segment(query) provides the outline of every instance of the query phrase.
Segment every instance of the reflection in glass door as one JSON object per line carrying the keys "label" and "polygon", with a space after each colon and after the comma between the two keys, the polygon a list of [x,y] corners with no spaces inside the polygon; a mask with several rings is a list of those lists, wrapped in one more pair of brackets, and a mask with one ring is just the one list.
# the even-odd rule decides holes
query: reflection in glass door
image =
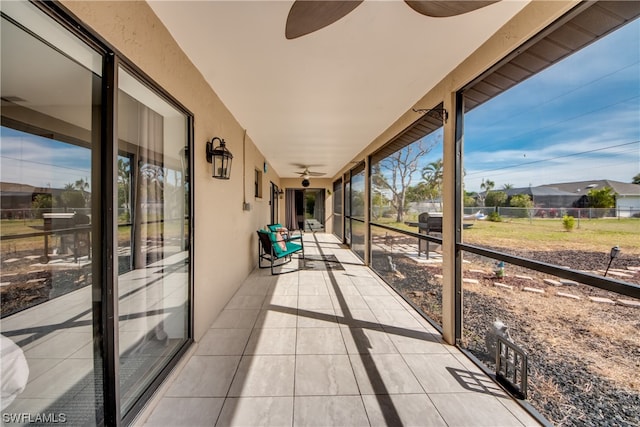
{"label": "reflection in glass door", "polygon": [[342,180],[338,180],[333,183],[333,233],[342,240],[343,234],[343,213],[342,209],[343,203]]}
{"label": "reflection in glass door", "polygon": [[120,68],[118,99],[118,176],[119,218],[117,251],[119,268],[118,278],[120,375],[122,414],[126,413],[187,340],[189,335],[189,213],[188,162],[186,157],[188,140],[188,120],[186,114],[178,109],[144,85],[125,69]]}
{"label": "reflection in glass door", "polygon": [[277,185],[272,182],[271,181],[270,202],[270,223],[272,224],[279,223],[278,217],[279,213],[279,203],[280,191]]}
{"label": "reflection in glass door", "polygon": [[350,238],[351,248],[354,253],[364,261],[365,255],[365,238],[366,230],[364,221],[365,219],[365,177],[364,164],[351,171],[350,190],[349,194],[350,200],[349,206],[350,218]]}
{"label": "reflection in glass door", "polygon": [[1,404],[3,425],[44,424],[95,425],[103,422],[101,330],[100,301],[101,289],[100,262],[93,263],[100,252],[100,242],[95,238],[100,216],[99,201],[100,176],[95,166],[100,149],[102,65],[102,57],[27,2],[3,2],[1,29],[1,67],[2,125],[0,129],[1,240],[0,273],[2,376],[2,393]]}

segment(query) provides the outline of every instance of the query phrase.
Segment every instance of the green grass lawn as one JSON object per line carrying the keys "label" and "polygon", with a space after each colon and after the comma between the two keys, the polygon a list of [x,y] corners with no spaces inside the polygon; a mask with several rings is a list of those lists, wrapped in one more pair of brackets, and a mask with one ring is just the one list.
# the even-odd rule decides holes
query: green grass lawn
{"label": "green grass lawn", "polygon": [[0,235],[4,236],[38,232],[43,230],[44,223],[43,219],[30,219],[26,220],[18,219],[5,219],[0,221]]}
{"label": "green grass lawn", "polygon": [[[610,219],[576,219],[575,228],[569,232],[564,230],[561,218],[553,219],[525,219],[506,218],[503,222],[479,221],[464,221],[473,225],[463,231],[463,242],[471,244],[476,244],[481,246],[524,247],[541,250],[553,250],[571,248],[576,250],[608,252],[612,246],[618,245],[627,254],[640,254],[640,219],[636,218]],[[411,227],[403,223],[387,221],[377,221],[402,230],[417,232],[417,227]],[[410,222],[416,219],[405,219]]]}
{"label": "green grass lawn", "polygon": [[567,231],[563,228],[562,219],[510,219],[503,222],[475,221],[472,227],[463,231],[463,239],[465,243],[505,246],[518,246],[535,247],[540,250],[547,248],[551,250],[569,247],[578,250],[601,251],[608,252],[611,247],[618,245],[628,254],[640,254],[640,219],[630,218],[626,219],[596,219],[576,221],[575,228],[571,231]]}
{"label": "green grass lawn", "polygon": [[[19,219],[5,220],[0,220],[0,236],[16,236],[34,233],[39,233],[44,231],[44,223],[43,219],[31,219],[25,220]],[[21,251],[42,251],[44,247],[44,237],[38,236],[1,241],[1,254],[13,253]],[[170,236],[180,236],[183,231],[180,221],[166,221],[161,228],[165,237]],[[128,245],[131,237],[131,225],[122,225],[118,227],[118,241],[120,245]],[[56,245],[56,235],[49,237],[49,245]],[[153,230],[148,233],[158,233],[160,229],[157,224]],[[143,236],[147,233],[146,226],[143,224]],[[184,226],[188,231],[188,222]]]}

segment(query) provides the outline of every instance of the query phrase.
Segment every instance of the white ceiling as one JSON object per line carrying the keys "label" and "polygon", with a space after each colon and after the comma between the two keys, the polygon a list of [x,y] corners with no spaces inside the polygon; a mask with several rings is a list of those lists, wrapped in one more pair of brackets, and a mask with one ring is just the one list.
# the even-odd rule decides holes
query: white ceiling
{"label": "white ceiling", "polygon": [[[345,17],[316,32],[291,40],[285,39],[285,24],[293,1],[173,1],[147,0],[151,7],[181,47],[268,160],[272,168],[282,177],[297,177],[298,164],[310,165],[312,170],[326,172],[330,178],[403,114],[455,67],[527,4],[528,0],[504,0],[467,14],[448,18],[433,18],[421,15],[399,0],[378,1],[366,0]],[[230,148],[239,146],[236,141],[227,141]]]}

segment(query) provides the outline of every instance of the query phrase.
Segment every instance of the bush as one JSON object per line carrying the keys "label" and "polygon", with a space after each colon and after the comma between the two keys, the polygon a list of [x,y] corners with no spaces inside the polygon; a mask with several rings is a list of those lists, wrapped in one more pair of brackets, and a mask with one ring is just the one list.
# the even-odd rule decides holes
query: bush
{"label": "bush", "polygon": [[495,212],[491,212],[487,217],[488,220],[494,222],[502,222],[502,218],[499,214],[498,212],[494,211]]}
{"label": "bush", "polygon": [[47,212],[51,210],[53,202],[52,203],[52,198],[51,194],[37,194],[32,202],[32,209],[34,209],[36,213],[36,218],[42,219],[43,215],[43,212],[47,211]]}
{"label": "bush", "polygon": [[573,230],[575,225],[575,220],[573,216],[565,215],[562,220],[564,229],[569,232]]}
{"label": "bush", "polygon": [[612,189],[608,187],[605,187],[601,189],[593,189],[588,192],[587,196],[589,207],[594,208],[611,208],[615,207],[615,196]]}

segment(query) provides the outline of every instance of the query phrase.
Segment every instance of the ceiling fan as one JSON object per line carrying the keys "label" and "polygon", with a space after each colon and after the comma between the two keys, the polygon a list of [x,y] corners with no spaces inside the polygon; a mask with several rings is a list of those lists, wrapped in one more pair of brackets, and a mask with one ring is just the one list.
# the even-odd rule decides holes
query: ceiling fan
{"label": "ceiling fan", "polygon": [[[294,39],[321,29],[337,21],[352,11],[365,0],[295,0],[289,12],[286,24],[285,35],[287,39]],[[405,0],[405,3],[415,11],[423,15],[433,17],[448,17],[455,16],[476,10],[497,2],[500,0]]]}
{"label": "ceiling fan", "polygon": [[302,165],[294,165],[304,169],[302,170],[304,171],[297,172],[300,176],[300,177],[304,179],[309,179],[310,177],[314,177],[323,176],[327,174],[323,172],[310,171],[308,166]]}

